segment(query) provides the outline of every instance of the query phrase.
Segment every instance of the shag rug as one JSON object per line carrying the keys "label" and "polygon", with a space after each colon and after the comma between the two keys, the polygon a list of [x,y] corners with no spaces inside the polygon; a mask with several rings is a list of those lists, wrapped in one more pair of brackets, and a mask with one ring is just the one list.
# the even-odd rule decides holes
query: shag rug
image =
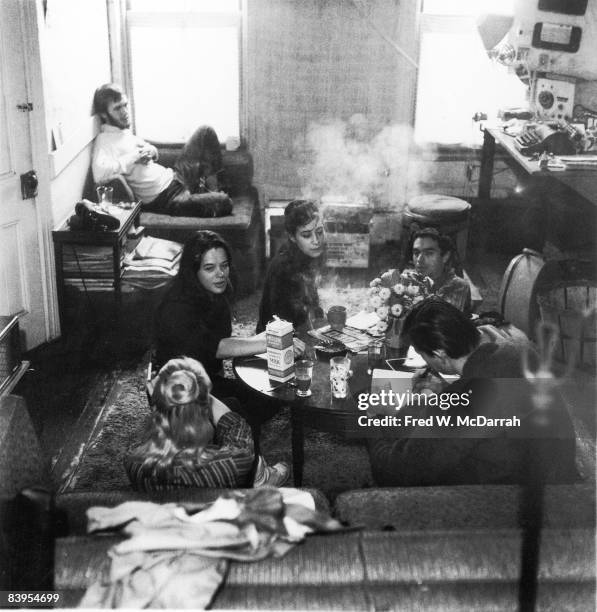
{"label": "shag rug", "polygon": [[[145,393],[146,358],[134,367],[124,365],[119,367],[114,385],[109,394],[93,432],[82,452],[73,462],[68,478],[64,482],[63,491],[98,489],[107,490],[127,488],[129,484],[123,465],[123,459],[129,448],[138,444],[142,437],[149,414],[149,408]],[[373,483],[366,446],[363,442],[305,428],[305,457],[303,486],[320,489],[331,501],[344,490],[371,487]],[[261,451],[270,464],[282,460],[292,463],[290,414],[288,409],[284,409],[261,427]],[[254,332],[259,295],[256,293],[236,303],[233,335],[248,336]],[[333,303],[346,305],[349,312],[357,312],[361,308],[364,292],[362,282],[360,288],[342,287],[319,291],[324,309]],[[231,375],[229,363],[226,375]]]}

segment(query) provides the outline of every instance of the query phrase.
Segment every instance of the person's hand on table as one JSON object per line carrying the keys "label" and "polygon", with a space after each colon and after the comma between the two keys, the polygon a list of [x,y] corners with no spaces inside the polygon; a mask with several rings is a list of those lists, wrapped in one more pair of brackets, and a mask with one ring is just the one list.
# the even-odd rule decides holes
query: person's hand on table
{"label": "person's hand on table", "polygon": [[423,369],[417,370],[412,379],[412,392],[428,396],[441,393],[445,386],[445,381],[439,378],[435,375],[427,368]]}
{"label": "person's hand on table", "polygon": [[306,345],[303,341],[296,337],[293,337],[294,355],[295,359],[301,358],[301,357],[306,359],[311,358],[307,354],[306,349]]}

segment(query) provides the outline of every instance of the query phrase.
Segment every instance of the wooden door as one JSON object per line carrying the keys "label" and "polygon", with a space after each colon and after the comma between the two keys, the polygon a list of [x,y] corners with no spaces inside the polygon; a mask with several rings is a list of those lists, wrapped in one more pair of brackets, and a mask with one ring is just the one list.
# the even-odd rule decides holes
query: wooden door
{"label": "wooden door", "polygon": [[46,306],[46,290],[40,256],[41,237],[36,197],[23,197],[21,186],[21,175],[33,170],[30,128],[31,114],[40,110],[31,107],[29,101],[24,47],[22,3],[11,0],[0,0],[0,315],[20,314],[19,325],[24,334],[23,349],[29,349],[48,339],[48,328]]}

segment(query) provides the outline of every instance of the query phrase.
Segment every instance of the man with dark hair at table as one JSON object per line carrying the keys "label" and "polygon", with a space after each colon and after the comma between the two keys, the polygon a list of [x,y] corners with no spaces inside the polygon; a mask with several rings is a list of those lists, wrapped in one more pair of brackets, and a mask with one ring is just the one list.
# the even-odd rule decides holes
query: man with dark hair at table
{"label": "man with dark hair at table", "polygon": [[464,312],[471,313],[471,289],[469,283],[459,275],[462,274],[462,267],[454,244],[451,238],[438,232],[435,228],[424,228],[414,233],[412,247],[412,260],[415,270],[424,276],[430,277],[434,283],[433,292]]}
{"label": "man with dark hair at table", "polygon": [[156,147],[132,133],[130,127],[129,100],[119,85],[111,84],[104,84],[96,90],[93,102],[94,111],[102,121],[101,130],[95,140],[92,163],[92,169],[95,182],[99,184],[106,183],[122,175],[136,197],[141,201],[145,210],[177,216],[215,217],[231,214],[232,203],[228,195],[220,191],[205,193],[191,193],[181,178],[171,168],[167,168],[157,163],[158,153]]}
{"label": "man with dark hair at table", "polygon": [[[424,394],[415,405],[391,413],[402,419],[402,426],[391,431],[398,437],[370,439],[369,450],[374,477],[378,485],[395,486],[500,483],[523,483],[527,475],[529,439],[546,440],[550,453],[542,453],[541,468],[546,480],[552,482],[568,482],[577,479],[575,464],[575,437],[572,423],[559,395],[551,393],[548,406],[538,404],[539,391],[534,382],[524,375],[536,367],[537,356],[529,346],[510,342],[476,328],[469,318],[453,306],[438,298],[429,298],[416,306],[407,317],[403,329],[411,344],[435,373],[459,375],[460,379],[447,386],[438,378],[418,377],[412,389]],[[370,408],[370,414],[378,409]]]}

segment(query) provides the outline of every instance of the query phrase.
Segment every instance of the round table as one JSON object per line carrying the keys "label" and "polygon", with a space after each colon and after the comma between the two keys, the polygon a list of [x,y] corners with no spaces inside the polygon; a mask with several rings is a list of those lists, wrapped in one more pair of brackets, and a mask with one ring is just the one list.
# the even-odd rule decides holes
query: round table
{"label": "round table", "polygon": [[291,431],[294,486],[302,486],[304,458],[304,426],[323,431],[337,433],[342,435],[359,437],[363,433],[356,420],[362,412],[358,410],[356,399],[360,393],[369,392],[371,379],[367,372],[367,354],[349,354],[351,359],[351,369],[353,374],[349,382],[349,396],[345,399],[332,398],[329,376],[330,367],[328,358],[317,358],[314,363],[311,391],[311,396],[304,398],[296,396],[295,389],[291,384],[293,380],[283,383],[270,379],[267,370],[267,360],[257,357],[242,357],[233,359],[233,368],[236,375],[245,385],[262,395],[279,400],[282,405],[289,405],[291,412]]}

